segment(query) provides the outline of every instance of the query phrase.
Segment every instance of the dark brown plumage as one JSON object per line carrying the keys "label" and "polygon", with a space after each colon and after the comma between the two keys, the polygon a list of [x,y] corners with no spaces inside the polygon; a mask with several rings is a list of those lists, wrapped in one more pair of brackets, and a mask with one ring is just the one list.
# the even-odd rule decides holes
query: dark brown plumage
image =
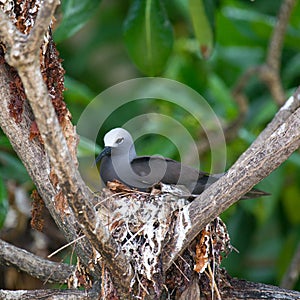
{"label": "dark brown plumage", "polygon": [[[109,181],[117,180],[129,187],[137,189],[141,191],[146,191],[156,183],[161,182],[166,184],[183,185],[193,194],[199,195],[209,186],[220,178],[224,174],[210,174],[203,172],[174,160],[159,156],[137,156],[135,150],[133,141],[131,135],[125,130],[121,128],[115,128],[107,133],[104,138],[105,148],[97,157],[96,162],[101,161],[100,168],[100,175],[105,185]],[[254,189],[242,197],[245,199],[259,197],[267,194],[267,193]]]}

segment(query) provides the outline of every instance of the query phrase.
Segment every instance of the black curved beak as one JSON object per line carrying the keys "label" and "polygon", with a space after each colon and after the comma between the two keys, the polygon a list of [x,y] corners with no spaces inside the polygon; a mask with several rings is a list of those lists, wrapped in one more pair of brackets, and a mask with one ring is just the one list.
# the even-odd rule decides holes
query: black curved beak
{"label": "black curved beak", "polygon": [[96,164],[100,161],[101,161],[102,158],[106,156],[110,156],[111,154],[111,147],[104,147],[104,148],[100,154],[99,154],[95,160],[95,164]]}

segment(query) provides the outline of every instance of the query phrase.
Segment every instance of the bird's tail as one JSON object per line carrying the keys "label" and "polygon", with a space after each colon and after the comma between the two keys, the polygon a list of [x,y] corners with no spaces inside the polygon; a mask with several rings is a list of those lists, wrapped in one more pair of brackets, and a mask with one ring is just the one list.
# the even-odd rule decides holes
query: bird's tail
{"label": "bird's tail", "polygon": [[241,200],[248,199],[259,198],[257,197],[267,196],[271,194],[266,192],[265,192],[261,190],[253,188],[254,189],[252,189],[247,193],[243,196],[242,195]]}

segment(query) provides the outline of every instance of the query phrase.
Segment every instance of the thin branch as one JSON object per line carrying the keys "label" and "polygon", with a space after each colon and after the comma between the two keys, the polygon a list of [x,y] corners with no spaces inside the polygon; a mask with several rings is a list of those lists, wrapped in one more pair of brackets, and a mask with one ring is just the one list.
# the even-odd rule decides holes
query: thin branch
{"label": "thin branch", "polygon": [[244,93],[244,89],[249,80],[250,76],[257,74],[264,83],[268,86],[269,90],[275,101],[278,105],[282,105],[285,99],[285,95],[280,77],[280,71],[281,57],[285,33],[287,28],[290,16],[295,5],[297,1],[295,0],[285,0],[282,4],[278,15],[278,19],[270,40],[266,59],[264,63],[257,67],[253,67],[248,70],[240,77],[235,86],[233,90],[233,94],[236,99],[239,97],[245,97]]}
{"label": "thin branch", "polygon": [[43,42],[45,33],[47,32],[48,27],[49,27],[55,11],[56,7],[60,4],[60,0],[45,0],[41,6],[38,13],[36,18],[35,23],[27,38],[26,46],[29,50],[32,49],[32,51],[38,51]]}
{"label": "thin branch", "polygon": [[273,98],[277,104],[279,106],[283,104],[285,99],[285,95],[281,80],[279,73],[272,69],[269,65],[266,64],[261,66],[260,71],[258,75],[261,79],[267,86]]}
{"label": "thin branch", "polygon": [[[245,87],[247,86],[250,78],[255,75],[258,75],[263,82],[267,85],[271,94],[278,105],[282,105],[285,99],[285,95],[280,78],[280,63],[284,37],[291,13],[297,0],[285,0],[282,4],[278,15],[278,19],[270,40],[266,59],[264,63],[258,66],[252,67],[245,71],[245,72],[238,80],[232,90],[232,95],[238,106],[239,110],[239,115],[233,122],[224,128],[224,135],[227,142],[233,140],[236,136],[240,127],[243,124],[244,118],[247,112],[247,98],[244,92]],[[200,154],[206,152],[212,145],[205,139],[196,145]],[[216,139],[216,145],[220,142]]]}
{"label": "thin branch", "polygon": [[25,35],[20,32],[3,12],[0,9],[0,39],[7,47],[11,47],[16,39],[20,39],[25,38]]}
{"label": "thin branch", "polygon": [[279,12],[278,19],[271,38],[269,45],[267,57],[266,61],[267,65],[271,67],[275,71],[278,73],[280,69],[280,63],[282,50],[286,29],[288,25],[291,13],[297,1],[295,0],[285,0],[282,4]]}
{"label": "thin branch", "polygon": [[245,88],[247,85],[251,77],[258,73],[260,71],[260,67],[259,66],[255,66],[255,67],[248,68],[239,79],[235,85],[232,91],[232,96],[233,94],[234,99],[236,99],[236,97],[241,95],[244,97],[243,93]]}
{"label": "thin branch", "polygon": [[33,277],[37,278],[43,281],[51,282],[56,283],[65,283],[75,269],[75,267],[66,264],[53,262],[39,257],[25,250],[21,249],[6,242],[0,239],[0,262],[6,265],[11,265],[29,274]]}
{"label": "thin branch", "polygon": [[[248,150],[244,152],[234,165],[227,171],[225,175],[207,189],[185,209],[181,213],[182,217],[177,220],[184,220],[183,224],[177,224],[176,228],[181,232],[175,232],[173,237],[166,247],[166,251],[171,252],[170,256],[164,256],[164,262],[165,268],[168,269],[173,261],[192,241],[195,237],[203,228],[207,224],[238,200],[241,196],[247,193],[250,189],[274,170],[294,152],[300,145],[300,108],[296,108],[292,113],[294,101],[288,100],[282,110],[289,110],[289,116],[278,123],[279,120],[272,122],[273,126],[269,126],[266,131],[262,133],[263,140],[260,136],[258,142],[254,142]],[[300,88],[294,94],[294,100],[300,102]],[[178,241],[179,236],[182,238]]]}
{"label": "thin branch", "polygon": [[[248,109],[247,104],[247,98],[244,92],[244,90],[248,84],[250,78],[255,75],[258,75],[263,82],[265,82],[268,87],[271,94],[278,105],[282,105],[285,99],[285,95],[280,78],[280,63],[284,37],[291,13],[297,0],[285,0],[283,2],[278,15],[278,19],[270,40],[265,62],[261,65],[249,68],[238,80],[232,90],[232,95],[238,106],[239,110],[239,115],[233,122],[224,128],[224,135],[227,142],[233,140],[236,136],[243,122]],[[200,154],[205,152],[212,146],[206,139],[198,143],[197,147]],[[216,145],[220,141],[216,140]]]}
{"label": "thin branch", "polygon": [[[246,71],[232,91],[232,96],[237,105],[238,111],[238,116],[231,122],[228,125],[224,126],[222,134],[224,134],[227,143],[235,139],[240,128],[243,124],[246,115],[248,110],[248,102],[246,97],[243,92],[243,91],[249,80],[253,75],[257,73],[260,67],[253,67]],[[201,137],[197,143],[197,148],[199,155],[201,155],[214,147],[217,147],[223,139],[217,137],[214,139],[210,138],[208,142],[207,136],[214,137],[213,132],[206,132],[206,134],[202,133]]]}
{"label": "thin branch", "polygon": [[283,277],[280,284],[280,287],[288,289],[292,289],[296,283],[299,277],[300,271],[300,242],[295,252],[289,267]]}
{"label": "thin branch", "polygon": [[64,245],[58,249],[53,252],[49,255],[46,257],[50,258],[52,257],[63,250],[64,249],[74,244],[85,237],[84,235],[83,235],[79,237],[73,241],[70,242]]}

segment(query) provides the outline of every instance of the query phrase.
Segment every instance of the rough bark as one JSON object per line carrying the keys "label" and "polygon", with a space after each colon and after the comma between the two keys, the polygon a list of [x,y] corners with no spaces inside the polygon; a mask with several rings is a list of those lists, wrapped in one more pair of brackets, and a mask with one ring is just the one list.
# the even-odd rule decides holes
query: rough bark
{"label": "rough bark", "polygon": [[[39,177],[42,164],[36,165],[38,169],[32,170],[32,156],[28,157],[25,164],[37,187],[42,196],[46,196],[45,202],[51,213],[63,230],[78,230],[74,225],[76,221],[69,218],[70,213],[66,208],[59,213],[64,220],[58,220],[54,199],[66,197],[74,211],[83,231],[96,250],[100,252],[103,259],[107,260],[111,267],[110,269],[116,279],[116,285],[119,285],[128,292],[131,278],[130,274],[131,270],[129,264],[119,251],[115,242],[108,233],[103,221],[95,218],[95,211],[91,203],[94,197],[83,181],[69,151],[65,138],[60,126],[40,70],[40,47],[58,1],[46,1],[40,9],[34,25],[28,36],[17,30],[2,11],[0,15],[0,37],[6,46],[6,61],[16,69],[21,79],[36,122],[44,144],[45,149],[39,145],[39,157],[43,163],[49,161],[48,168],[43,168],[45,178],[51,177],[50,173],[57,175],[58,183],[56,189],[48,194],[43,193],[43,179]],[[11,129],[9,125],[12,122],[7,105],[3,110],[6,115],[1,118],[1,126],[22,159],[25,154],[24,144],[20,147],[20,140],[16,140],[17,136],[11,134]],[[93,258],[89,243],[87,243],[89,256],[82,252],[78,253],[87,266]],[[100,276],[98,261],[93,268]],[[30,144],[28,132],[25,136],[26,142]],[[70,222],[67,226],[63,226],[66,219]],[[72,239],[79,236],[73,234]],[[53,182],[49,188],[53,188]],[[124,280],[124,274],[128,275]]]}
{"label": "rough bark", "polygon": [[74,272],[75,268],[66,264],[53,262],[41,258],[25,250],[16,247],[5,242],[0,239],[0,262],[8,266],[15,266],[19,269],[29,274],[34,277],[44,281],[44,282],[65,283],[70,276]]}
{"label": "rough bark", "polygon": [[[250,300],[269,299],[279,299],[292,300],[299,299],[300,295],[300,292],[278,288],[279,287],[264,284],[251,282],[232,278],[229,282],[229,286],[219,291],[223,300],[246,299]],[[65,299],[70,300],[78,300],[82,299],[87,300],[94,300],[99,299],[99,290],[94,289],[89,291],[75,290],[58,290],[52,289],[50,290],[44,290],[26,291],[28,290],[10,291],[0,290],[0,299],[20,300],[25,300],[30,299],[61,300]],[[210,299],[210,295],[200,294],[200,291],[195,281],[195,284],[191,286],[192,288],[188,290],[182,295],[181,300],[205,300]]]}
{"label": "rough bark", "polygon": [[[129,299],[133,274],[130,258],[121,251],[118,243],[111,235],[104,211],[99,215],[94,205],[95,201],[99,203],[104,199],[93,195],[81,178],[64,133],[58,120],[40,70],[40,47],[58,1],[44,1],[38,14],[35,25],[28,35],[19,32],[6,16],[0,11],[0,39],[6,44],[6,61],[17,70],[23,84],[28,100],[25,104],[22,119],[18,123],[10,116],[9,101],[11,94],[9,87],[11,80],[10,73],[12,69],[6,64],[0,64],[0,92],[1,98],[0,125],[27,169],[52,216],[69,241],[78,237],[81,229],[86,237],[76,243],[77,254],[85,266],[89,266],[95,280],[99,279],[112,278],[120,299]],[[202,228],[237,200],[282,163],[300,144],[300,126],[299,89],[294,96],[286,103],[266,129],[225,175],[190,204],[185,206],[177,215],[177,223],[174,230],[170,232],[169,239],[161,253],[169,253],[163,257],[161,268],[166,272],[178,257],[192,241]],[[262,299],[268,297],[291,299],[300,298],[298,293],[246,282],[230,280],[231,288],[221,289],[222,299]],[[75,291],[22,291],[16,292],[0,291],[0,298],[11,299],[30,299],[37,297],[48,299],[94,299],[99,296],[99,289],[97,292]],[[37,124],[42,141],[29,139],[30,128],[33,116]],[[197,282],[193,285],[189,295],[199,295]],[[35,276],[48,276],[46,270],[30,273]],[[151,299],[155,296],[146,295],[144,299]],[[101,260],[98,260],[98,251],[101,255]],[[14,262],[21,269],[21,264]],[[186,290],[186,298],[190,291]]]}
{"label": "rough bark", "polygon": [[[222,178],[208,188],[181,213],[187,225],[183,227],[179,224],[176,226],[172,241],[168,244],[168,249],[172,249],[170,257],[165,259],[165,263],[168,267],[172,261],[171,257],[175,259],[180,252],[185,248],[183,245],[189,245],[198,233],[211,219],[216,217],[234,203],[239,200],[241,196],[247,193],[251,188],[268,175],[290,156],[293,152],[299,148],[300,144],[300,87],[279,111],[273,120],[250,147],[241,156],[237,161],[226,173]],[[178,227],[185,231],[185,235],[181,241],[178,241]]]}

